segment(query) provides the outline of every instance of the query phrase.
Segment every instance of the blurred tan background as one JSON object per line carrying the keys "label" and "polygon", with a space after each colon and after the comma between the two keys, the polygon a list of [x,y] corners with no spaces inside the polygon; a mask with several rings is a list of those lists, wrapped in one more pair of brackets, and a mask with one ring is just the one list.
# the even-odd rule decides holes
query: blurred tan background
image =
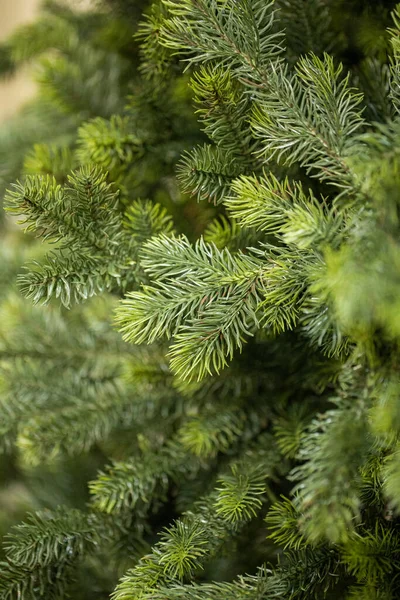
{"label": "blurred tan background", "polygon": [[[31,97],[34,92],[34,85],[29,76],[29,69],[25,69],[15,77],[5,82],[0,81],[0,121],[4,120],[14,112],[25,102]],[[17,27],[21,24],[34,19],[43,0],[0,0],[0,41],[2,41]],[[91,0],[63,0],[76,9],[88,9],[91,4]]]}
{"label": "blurred tan background", "polygon": [[[0,82],[0,120],[3,120],[10,115],[34,93],[34,85],[30,80],[28,70],[24,70],[15,77],[5,82]],[[17,26],[34,18],[37,11],[40,0],[0,0],[0,41],[4,40]]]}

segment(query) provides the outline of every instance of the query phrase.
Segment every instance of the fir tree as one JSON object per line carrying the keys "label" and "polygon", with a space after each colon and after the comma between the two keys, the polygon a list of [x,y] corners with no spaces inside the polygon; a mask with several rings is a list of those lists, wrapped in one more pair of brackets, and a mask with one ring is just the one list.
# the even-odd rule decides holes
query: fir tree
{"label": "fir tree", "polygon": [[[400,72],[400,6],[362,2],[279,0],[160,0],[147,3],[113,1],[93,12],[76,14],[59,3],[47,3],[40,21],[16,32],[1,50],[1,69],[7,74],[27,59],[39,61],[39,98],[0,133],[0,154],[8,157],[1,173],[5,208],[14,219],[6,226],[1,271],[1,446],[4,452],[4,503],[23,492],[19,510],[4,521],[3,530],[26,509],[31,513],[5,533],[0,576],[1,599],[112,598],[116,600],[215,600],[332,598],[395,600],[400,594],[399,334],[398,299],[400,259],[398,223]],[[15,216],[30,234],[24,243],[13,226]],[[9,283],[17,275],[18,292]]]}

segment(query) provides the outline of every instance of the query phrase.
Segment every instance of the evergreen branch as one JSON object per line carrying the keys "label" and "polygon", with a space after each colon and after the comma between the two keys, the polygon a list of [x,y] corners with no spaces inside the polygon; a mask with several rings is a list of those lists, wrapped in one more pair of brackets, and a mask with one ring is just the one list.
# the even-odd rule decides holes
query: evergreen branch
{"label": "evergreen branch", "polygon": [[269,533],[269,537],[284,547],[284,549],[289,548],[294,550],[298,550],[306,545],[307,539],[303,532],[299,528],[300,515],[290,500],[282,496],[282,500],[272,505],[265,519]]}
{"label": "evergreen branch", "polygon": [[160,236],[151,240],[144,245],[142,252],[142,266],[150,276],[160,282],[167,283],[175,281],[185,282],[189,279],[193,279],[193,284],[198,283],[197,279],[201,279],[202,284],[213,284],[217,282],[221,285],[232,284],[242,281],[257,271],[261,265],[261,261],[253,257],[240,253],[233,255],[226,249],[219,250],[214,246],[206,244],[201,237],[193,247],[184,235],[177,238],[169,238],[165,236]]}
{"label": "evergreen branch", "polygon": [[338,245],[341,238],[341,232],[344,228],[343,215],[334,209],[328,210],[325,203],[319,203],[310,189],[307,196],[300,182],[290,182],[288,178],[281,180],[277,179],[273,174],[265,175],[261,177],[242,176],[233,182],[231,188],[234,195],[226,199],[224,203],[232,217],[238,220],[242,227],[253,227],[259,230],[280,235],[286,244],[294,244],[301,249],[311,247],[315,248],[321,245]]}
{"label": "evergreen branch", "polygon": [[399,542],[399,535],[394,531],[386,528],[377,522],[374,530],[353,534],[343,548],[343,559],[348,566],[349,572],[355,576],[359,582],[363,582],[370,586],[380,586],[388,576],[391,577],[396,573],[400,562],[397,551]]}
{"label": "evergreen branch", "polygon": [[[128,364],[133,372],[136,363],[150,362],[150,358],[145,358],[142,352],[138,359],[128,345],[124,345],[116,334],[106,326],[105,318],[114,303],[105,300],[89,303],[78,313],[63,314],[51,308],[44,312],[13,295],[1,307],[1,319],[4,324],[0,342],[0,359],[2,379],[2,399],[0,403],[2,444],[7,447],[13,444],[18,431],[33,460],[37,461],[39,457],[46,460],[56,448],[66,443],[67,454],[80,451],[82,442],[99,432],[96,422],[107,430],[119,415],[127,420],[131,411],[122,409],[122,405],[128,408],[135,403],[122,399],[125,393],[121,389],[121,378]],[[79,421],[80,413],[85,414],[85,409],[91,417],[92,427],[85,420]],[[154,396],[147,385],[146,392],[154,403]],[[137,395],[139,383],[137,375],[135,382]],[[95,405],[98,412],[91,413]]]}
{"label": "evergreen branch", "polygon": [[7,562],[0,562],[0,592],[2,600],[18,600],[23,597],[26,600],[36,600],[41,597],[47,600],[60,600],[65,593],[70,577],[69,569],[64,567],[53,567],[55,566],[43,567],[39,566],[33,569],[24,569],[19,565],[17,566]]}
{"label": "evergreen branch", "polygon": [[158,563],[168,578],[182,580],[184,576],[189,577],[193,575],[201,566],[201,564],[207,554],[208,537],[207,532],[203,525],[197,521],[192,522],[186,518],[186,522],[179,520],[170,528],[166,528],[162,534],[158,546],[159,554]]}
{"label": "evergreen branch", "polygon": [[[42,96],[48,99],[65,114],[77,114],[86,119],[100,116],[106,118],[110,117],[123,109],[122,99],[125,91],[122,87],[123,76],[126,68],[126,62],[116,54],[107,52],[81,40],[77,40],[68,54],[56,54],[52,56],[44,56],[41,60],[37,80],[40,86]],[[95,72],[97,77],[92,77]]]}
{"label": "evergreen branch", "polygon": [[125,462],[118,462],[109,467],[106,472],[100,473],[99,477],[90,484],[93,506],[104,512],[118,514],[128,509],[147,510],[151,504],[164,496],[168,487],[170,480],[179,477],[195,472],[201,467],[198,459],[189,457],[182,446],[176,443],[171,442],[159,450],[149,450],[142,456],[137,456]]}
{"label": "evergreen branch", "polygon": [[390,372],[384,372],[380,373],[376,380],[375,388],[372,394],[372,398],[374,402],[370,412],[370,420],[371,430],[378,439],[380,438],[384,444],[390,447],[396,442],[397,434],[400,429],[400,415],[397,402],[398,376]]}
{"label": "evergreen branch", "polygon": [[[172,371],[183,379],[202,379],[207,373],[218,372],[225,367],[236,349],[241,349],[247,337],[251,336],[262,320],[276,332],[292,328],[297,323],[306,285],[308,271],[314,260],[312,255],[287,253],[269,248],[257,251],[268,263],[240,253],[233,255],[226,249],[220,251],[201,240],[192,248],[184,237],[176,238],[158,237],[144,245],[140,263],[151,278],[157,278],[156,286],[146,286],[143,291],[130,293],[117,311],[117,322],[125,340],[137,343],[150,343],[161,337],[175,338],[169,353]],[[299,265],[305,270],[299,274]]]}
{"label": "evergreen branch", "polygon": [[251,108],[251,99],[243,93],[244,89],[231,75],[229,70],[223,71],[217,67],[209,68],[202,66],[193,76],[191,80],[191,87],[195,95],[195,101],[198,107],[197,113],[203,126],[204,131],[208,137],[238,160],[238,162],[245,165],[251,161],[252,167],[255,159],[252,155],[254,143],[249,124],[249,120]]}
{"label": "evergreen branch", "polygon": [[247,338],[253,334],[253,328],[257,326],[259,322],[257,311],[261,301],[260,289],[262,285],[259,271],[253,277],[242,283],[237,283],[234,289],[225,288],[220,296],[212,296],[199,315],[186,322],[175,336],[174,341],[169,352],[171,369],[180,377],[187,380],[195,379],[200,380],[214,371],[218,373],[228,365],[228,358],[232,360],[236,349],[241,350]]}
{"label": "evergreen branch", "polygon": [[65,596],[67,586],[71,583],[74,568],[79,558],[95,549],[98,543],[97,532],[97,525],[94,519],[74,509],[66,510],[59,509],[53,512],[44,511],[31,514],[25,523],[15,526],[10,534],[6,538],[5,546],[7,553],[7,562],[0,563],[0,596],[6,600],[17,600],[21,598],[32,600],[39,598],[45,598],[49,600],[59,600]]}
{"label": "evergreen branch", "polygon": [[95,164],[105,171],[111,171],[115,178],[119,176],[121,172],[128,168],[130,164],[142,156],[143,152],[143,145],[140,139],[133,133],[131,124],[128,119],[113,115],[109,121],[99,117],[85,123],[78,129],[78,144],[77,157],[81,164]]}
{"label": "evergreen branch", "polygon": [[17,445],[21,451],[25,462],[32,465],[39,465],[52,460],[60,455],[74,455],[88,452],[95,444],[107,441],[110,435],[117,427],[135,422],[132,412],[133,404],[131,394],[118,389],[114,382],[101,386],[97,386],[93,389],[83,389],[82,395],[77,397],[69,396],[67,405],[51,411],[47,410],[40,416],[35,415],[20,427],[17,438]]}
{"label": "evergreen branch", "polygon": [[364,103],[366,107],[364,114],[364,118],[370,122],[386,122],[394,116],[395,112],[391,95],[391,86],[393,82],[393,75],[388,65],[381,62],[377,57],[367,57],[362,63],[356,73],[354,79],[355,87],[361,90],[364,96]]}
{"label": "evergreen branch", "polygon": [[331,591],[333,596],[337,596],[338,590],[333,589],[339,584],[341,575],[340,570],[339,556],[336,549],[328,546],[316,547],[309,545],[300,550],[285,552],[279,562],[279,569],[277,573],[278,577],[286,583],[287,587],[287,591],[284,597],[289,596],[293,600],[302,600],[326,598]]}
{"label": "evergreen branch", "polygon": [[[7,233],[0,271],[0,431],[2,448],[12,455],[1,463],[0,534],[30,501],[36,506],[83,505],[87,497],[78,490],[108,453],[110,460],[91,486],[93,513],[68,509],[39,513],[11,533],[0,569],[0,595],[7,600],[60,600],[69,594],[78,600],[105,597],[126,568],[130,569],[115,590],[113,600],[218,600],[318,600],[341,597],[389,600],[399,597],[399,443],[399,242],[400,123],[394,118],[400,109],[400,5],[396,7],[389,37],[383,30],[388,13],[381,0],[367,12],[358,0],[103,0],[110,10],[75,14],[55,0],[46,0],[44,18],[20,31],[0,48],[0,72],[9,73],[28,59],[40,57],[39,100],[0,131],[0,192],[25,169],[29,177],[8,193],[9,210],[25,219],[25,227],[56,246],[46,257],[31,244],[19,256],[34,258],[32,268],[18,282],[34,303],[58,297],[65,306],[107,290],[127,296],[117,310],[117,323],[128,342],[171,341],[140,349],[120,343],[105,324],[112,305],[87,303],[79,312],[24,310],[8,290],[19,260],[8,259],[20,242],[17,233]],[[231,580],[237,571],[253,573],[265,557],[277,566]],[[189,105],[194,92],[198,120],[212,144],[206,145]],[[290,480],[296,481],[291,499],[275,500]],[[263,512],[270,501],[273,505],[266,518],[268,542],[262,530]],[[107,168],[120,193],[119,197],[100,168]],[[164,206],[171,206],[177,226],[178,236]],[[67,179],[77,159],[86,165]],[[172,170],[184,151],[177,170],[183,197]],[[216,206],[197,205],[186,193]],[[179,58],[185,60],[187,75],[180,74]],[[131,40],[143,9],[147,15]],[[359,134],[372,118],[373,130]],[[388,36],[393,53],[386,62]],[[126,107],[124,97],[128,89],[133,91]],[[112,18],[117,8],[125,19]]]}
{"label": "evergreen branch", "polygon": [[[193,510],[186,513],[171,527],[166,529],[150,555],[143,558],[135,568],[128,572],[117,587],[113,596],[114,600],[132,600],[138,597],[146,598],[151,593],[166,584],[169,588],[177,583],[176,579],[182,579],[193,571],[194,566],[196,571],[203,568],[203,564],[216,553],[223,543],[242,528],[250,516],[254,516],[252,511],[223,511],[223,507],[229,507],[236,492],[224,486],[222,496],[215,491],[196,502]],[[231,476],[246,479],[251,462],[257,456],[262,457],[264,478],[271,476],[279,461],[270,436],[263,436],[249,453],[240,461],[234,461],[231,466],[236,465]],[[259,487],[257,482],[255,487],[249,486],[240,499],[241,505],[249,507],[254,500],[254,492],[258,500]],[[228,475],[227,485],[230,480]]]}
{"label": "evergreen branch", "polygon": [[149,239],[154,236],[162,234],[168,236],[174,234],[174,224],[172,219],[165,208],[148,200],[136,200],[130,205],[125,213],[123,221],[125,228],[134,239],[135,244],[139,248]]}
{"label": "evergreen branch", "polygon": [[385,496],[389,501],[391,506],[396,511],[396,515],[400,511],[399,492],[400,487],[399,483],[400,461],[400,450],[396,445],[394,452],[388,456],[385,467],[383,471],[383,483]]}
{"label": "evergreen branch", "polygon": [[297,163],[306,169],[307,173],[323,181],[327,181],[341,190],[341,194],[357,192],[354,177],[345,160],[354,145],[352,137],[364,124],[359,106],[362,100],[361,95],[348,86],[349,76],[342,78],[343,65],[335,66],[333,60],[328,54],[322,59],[311,55],[300,59],[294,75],[289,74],[288,69],[279,65],[271,67],[268,83],[261,86],[258,96],[258,102],[255,106],[252,125],[255,136],[262,141],[264,155],[269,158],[275,157],[277,161],[289,165]]}
{"label": "evergreen branch", "polygon": [[241,174],[242,169],[240,165],[232,154],[221,147],[208,145],[204,145],[195,148],[182,156],[178,164],[177,171],[177,176],[183,192],[196,196],[199,201],[207,201],[216,205],[221,203],[229,193],[231,184],[234,178]]}
{"label": "evergreen branch", "polygon": [[24,184],[18,183],[13,186],[6,199],[8,212],[19,215],[26,215],[21,223],[26,224],[26,231],[41,231],[43,239],[53,242],[63,241],[65,247],[77,250],[81,248],[90,249],[96,253],[106,248],[112,240],[117,225],[115,216],[110,217],[110,212],[116,207],[117,195],[106,182],[106,176],[98,170],[88,167],[69,177],[69,186],[63,189],[56,182],[54,178],[32,177],[27,177]]}
{"label": "evergreen branch", "polygon": [[[3,398],[0,404],[2,444],[8,449],[13,446],[19,431],[24,430],[31,420],[34,431],[41,422],[58,411],[76,395],[83,400],[91,394],[98,392],[99,386],[97,382],[92,382],[68,369],[63,370],[63,381],[59,379],[60,368],[38,368],[38,365],[26,360],[14,364],[5,371],[8,375],[2,383]],[[27,456],[32,462],[37,461],[37,457],[43,458],[43,447],[34,445],[29,448],[29,441],[25,438],[24,443],[30,451]],[[43,440],[43,445],[49,444],[49,440]],[[41,411],[41,418],[38,419],[37,411]],[[57,438],[54,442],[56,447],[59,441]],[[57,422],[54,427],[60,427]],[[9,376],[11,370],[13,375]]]}
{"label": "evergreen branch", "polygon": [[[368,446],[365,407],[361,405],[349,408],[345,406],[325,413],[322,417],[314,421],[299,453],[299,457],[306,462],[293,471],[294,478],[302,482],[296,486],[295,506],[301,515],[300,528],[312,543],[325,539],[335,542],[348,540],[355,523],[360,517],[360,475],[359,470],[365,458]],[[341,465],[340,470],[336,465]]]}
{"label": "evergreen branch", "polygon": [[255,229],[238,226],[237,220],[229,219],[222,215],[211,221],[207,226],[204,232],[203,236],[206,243],[215,245],[219,249],[226,247],[229,251],[234,252],[256,245],[264,236],[257,233]]}
{"label": "evergreen branch", "polygon": [[255,374],[259,372],[255,362],[252,362],[251,368],[247,369],[243,368],[239,361],[234,361],[229,369],[222,372],[218,377],[212,376],[207,377],[200,382],[192,381],[191,382],[174,379],[174,386],[182,393],[184,397],[192,398],[201,403],[208,401],[210,398],[214,398],[221,402],[228,400],[231,402],[246,398],[254,398],[263,391],[270,389],[271,381],[271,373],[265,370],[260,377]]}
{"label": "evergreen branch", "polygon": [[[271,571],[265,568],[260,568],[256,576],[239,576],[234,582],[215,582],[198,584],[194,583],[185,585],[174,583],[168,587],[163,587],[150,593],[144,593],[142,596],[143,600],[150,600],[150,598],[157,600],[220,600],[224,598],[231,600],[264,600],[266,597],[269,600],[278,600],[283,599],[286,592],[286,584],[273,575]],[[131,600],[128,595],[125,600]]]}
{"label": "evergreen branch", "polygon": [[299,450],[308,426],[310,419],[310,406],[305,403],[300,404],[296,403],[286,408],[285,412],[281,414],[274,420],[273,425],[274,433],[277,445],[283,455],[289,458],[295,458]]}
{"label": "evergreen branch", "polygon": [[138,261],[138,251],[144,240],[161,231],[167,234],[172,231],[172,223],[165,210],[149,201],[135,201],[126,213],[124,222],[117,209],[118,196],[106,181],[106,175],[95,167],[85,167],[68,177],[69,184],[63,188],[56,184],[55,178],[28,177],[24,184],[16,184],[7,197],[9,211],[15,214],[23,214],[27,230],[38,232],[44,240],[60,244],[56,250],[47,255],[47,263],[33,263],[29,272],[19,276],[19,284],[22,292],[36,303],[42,301],[46,303],[54,296],[60,299],[63,305],[69,308],[72,302],[80,302],[102,291],[132,286],[143,278]]}
{"label": "evergreen branch", "polygon": [[315,259],[312,254],[288,251],[265,245],[266,250],[261,250],[268,262],[264,271],[263,282],[263,300],[259,305],[260,323],[269,328],[274,335],[293,329],[298,324],[301,311],[306,295],[306,291],[308,270]]}
{"label": "evergreen branch", "polygon": [[245,473],[241,472],[237,465],[233,465],[230,474],[226,475],[219,480],[220,487],[216,488],[218,492],[218,496],[215,504],[217,514],[234,523],[240,520],[248,520],[256,516],[262,505],[261,497],[266,493],[265,482],[265,475],[258,466],[249,470]]}
{"label": "evergreen branch", "polygon": [[[120,373],[127,360],[137,355],[137,351],[122,341],[119,335],[109,327],[106,319],[116,302],[109,297],[93,300],[79,311],[66,312],[51,306],[44,311],[23,300],[19,295],[12,293],[2,303],[0,310],[3,325],[0,337],[0,358],[5,361],[31,360],[38,366],[38,370],[48,368],[59,372],[60,367],[73,370],[78,376],[86,371],[92,375],[101,371],[103,376],[115,376]],[[54,347],[54,338],[58,344]]]}
{"label": "evergreen branch", "polygon": [[[226,315],[225,328],[233,328],[235,339],[240,341],[240,328],[248,330],[246,325],[236,322],[247,314],[254,315],[254,304],[257,294],[254,284],[260,273],[260,264],[256,259],[240,254],[233,256],[225,249],[220,251],[201,240],[192,248],[186,238],[169,238],[161,235],[145,244],[142,251],[141,264],[149,276],[157,278],[157,286],[145,287],[143,292],[130,292],[117,311],[117,322],[125,340],[137,343],[145,342],[149,343],[163,336],[171,337],[177,332],[185,320],[191,316],[198,321],[193,323],[202,328],[207,311],[213,321],[208,325],[215,329],[214,321],[219,314],[219,306],[230,307],[230,313]],[[232,347],[227,340],[229,353]]]}
{"label": "evergreen branch", "polygon": [[233,0],[228,0],[222,5],[216,0],[199,0],[195,2],[188,0],[162,0],[172,17],[166,20],[162,29],[160,41],[166,47],[181,55],[190,64],[217,62],[232,72],[247,78],[250,66],[252,70],[262,68],[269,60],[274,59],[282,53],[280,45],[282,34],[274,31],[274,2],[241,0],[239,4]]}
{"label": "evergreen branch", "polygon": [[287,49],[288,60],[293,62],[309,51],[319,56],[326,52],[330,53],[335,47],[340,46],[341,41],[336,38],[332,22],[331,6],[327,0],[281,0],[277,0],[276,3],[278,10],[277,14],[279,23],[285,32],[285,38]]}
{"label": "evergreen branch", "polygon": [[93,528],[94,524],[87,516],[77,510],[64,511],[60,509],[54,513],[42,512],[31,515],[25,523],[15,526],[13,532],[6,537],[5,548],[7,552],[7,556],[11,563],[24,569],[33,569],[38,566],[43,567],[68,563],[96,546],[96,533]]}
{"label": "evergreen branch", "polygon": [[[146,599],[154,598],[158,600],[162,598],[174,600],[199,600],[204,598],[208,600],[216,600],[221,598],[262,600],[266,598],[273,600],[290,598],[294,600],[304,600],[311,597],[319,598],[325,597],[328,590],[337,584],[338,578],[334,564],[336,559],[334,552],[324,549],[314,549],[308,548],[302,552],[286,554],[279,569],[271,571],[263,567],[259,568],[257,575],[252,577],[241,576],[234,583],[222,582],[215,582],[199,584],[195,583],[184,585],[173,582],[168,587],[164,586],[149,593],[143,592],[141,598]],[[120,597],[124,600],[132,600],[136,596],[127,595]]]}
{"label": "evergreen branch", "polygon": [[83,258],[65,256],[61,254],[52,253],[47,255],[47,264],[32,262],[27,265],[28,272],[18,275],[17,282],[23,295],[32,300],[34,304],[41,302],[48,303],[52,297],[59,298],[61,303],[64,307],[69,308],[73,302],[78,303],[86,300],[113,287],[121,275],[115,272],[110,275],[108,265],[94,259],[87,255]]}
{"label": "evergreen branch", "polygon": [[32,150],[25,157],[23,169],[27,175],[36,175],[38,174],[43,176],[48,175],[53,176],[57,182],[66,182],[68,173],[72,170],[76,169],[76,160],[71,148],[68,146],[60,146],[53,144],[45,144],[35,144]]}
{"label": "evergreen branch", "polygon": [[[194,4],[188,1],[182,2],[165,1],[173,16],[165,26],[163,43],[171,48],[189,55],[186,59],[191,63],[212,61],[227,67],[243,83],[250,86],[257,99],[252,120],[253,132],[263,146],[261,153],[269,157],[274,156],[288,164],[298,163],[306,168],[307,172],[342,189],[342,193],[355,191],[352,175],[344,160],[351,146],[351,136],[363,123],[359,106],[361,99],[348,85],[349,76],[340,81],[342,66],[335,68],[332,58],[325,54],[322,60],[314,55],[300,59],[295,75],[291,76],[280,61],[279,35],[271,29],[274,17],[271,4],[249,2],[242,0],[239,8],[236,2],[230,13],[225,3],[223,8],[215,1],[202,0]],[[257,34],[253,34],[252,27],[257,27]],[[264,21],[269,12],[269,22]],[[200,33],[203,37],[201,44],[199,40]]]}
{"label": "evergreen branch", "polygon": [[20,177],[23,164],[27,153],[31,151],[34,144],[40,143],[69,144],[79,120],[79,115],[72,115],[68,117],[63,117],[57,108],[41,98],[26,105],[22,112],[3,123],[0,129],[0,189],[3,196],[10,183]]}
{"label": "evergreen branch", "polygon": [[144,342],[151,343],[165,336],[169,339],[176,333],[183,322],[187,313],[191,314],[199,305],[203,296],[196,288],[183,285],[179,280],[172,291],[165,286],[160,284],[156,287],[145,286],[142,292],[129,292],[116,312],[116,323],[125,341],[139,344]]}
{"label": "evergreen branch", "polygon": [[346,335],[342,325],[338,320],[336,312],[329,297],[326,292],[321,286],[321,278],[326,271],[326,264],[318,258],[308,272],[309,286],[309,292],[305,298],[301,309],[300,322],[302,330],[314,346],[321,349],[328,357],[338,357],[345,356],[349,353],[350,341]]}
{"label": "evergreen branch", "polygon": [[[43,365],[34,364],[30,373],[25,362],[20,365],[12,365],[13,377],[8,376],[0,405],[2,442],[7,448],[13,444],[15,437],[25,464],[36,465],[45,463],[59,457],[73,456],[87,452],[94,446],[112,440],[115,433],[130,429],[131,436],[157,417],[171,420],[183,414],[183,404],[176,392],[168,387],[170,377],[163,371],[161,381],[153,360],[142,355],[127,361],[127,357],[120,357],[120,364],[113,368],[107,364],[103,365],[101,360],[108,360],[106,355],[92,365],[82,366],[80,371],[64,368],[62,381],[59,377],[59,364],[55,363],[43,370]],[[42,382],[45,373],[46,383]],[[122,369],[124,377],[120,378]]]}
{"label": "evergreen branch", "polygon": [[245,413],[236,407],[229,410],[221,410],[216,413],[207,413],[197,417],[190,418],[182,425],[177,434],[179,441],[186,450],[201,458],[208,459],[214,457],[220,452],[225,452],[231,447],[234,442],[242,436],[246,426],[246,417]]}
{"label": "evergreen branch", "polygon": [[377,585],[364,584],[366,585],[361,584],[353,586],[349,590],[348,596],[349,600],[390,600],[393,596],[393,585],[386,583],[388,582],[381,583],[381,582]]}
{"label": "evergreen branch", "polygon": [[305,201],[304,193],[300,184],[291,185],[288,179],[281,181],[271,174],[259,178],[255,176],[242,176],[234,181],[231,187],[233,194],[224,202],[231,216],[238,221],[241,227],[253,227],[258,230],[274,233],[278,233],[286,222],[288,213],[299,200]]}
{"label": "evergreen branch", "polygon": [[160,40],[162,26],[166,17],[166,10],[160,2],[152,4],[150,14],[144,15],[143,20],[139,23],[137,32],[135,37],[141,41],[140,50],[141,59],[139,68],[142,75],[153,83],[155,87],[159,86],[164,87],[168,75],[170,75],[172,58],[169,50],[161,45]]}

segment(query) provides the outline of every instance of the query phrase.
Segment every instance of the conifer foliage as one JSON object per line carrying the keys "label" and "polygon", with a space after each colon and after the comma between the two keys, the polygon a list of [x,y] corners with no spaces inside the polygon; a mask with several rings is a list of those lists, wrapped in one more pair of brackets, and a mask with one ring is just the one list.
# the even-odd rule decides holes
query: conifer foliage
{"label": "conifer foliage", "polygon": [[[0,130],[0,182],[9,219],[2,221],[4,240],[0,270],[0,444],[1,450],[0,528],[4,538],[0,567],[0,599],[8,600],[114,599],[119,600],[279,600],[327,599],[394,600],[400,596],[400,402],[399,238],[400,134],[400,5],[332,0],[158,0],[139,2],[113,0],[90,12],[74,12],[59,2],[46,2],[40,20],[16,32],[0,50],[0,70],[7,75],[28,59],[36,64],[39,97]],[[2,518],[2,506],[23,492],[25,499],[12,517]],[[18,232],[16,219],[28,235]]]}

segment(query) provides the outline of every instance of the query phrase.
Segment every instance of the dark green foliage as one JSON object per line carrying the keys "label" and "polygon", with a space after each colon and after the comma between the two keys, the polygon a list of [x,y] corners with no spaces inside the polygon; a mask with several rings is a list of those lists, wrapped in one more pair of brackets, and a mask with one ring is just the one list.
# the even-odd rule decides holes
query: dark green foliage
{"label": "dark green foliage", "polygon": [[[399,338],[400,30],[400,7],[379,2],[328,0],[161,0],[147,3],[109,0],[86,14],[49,1],[38,21],[16,32],[0,50],[0,70],[7,75],[27,60],[39,63],[39,98],[0,130],[1,186],[7,211],[46,244],[40,245],[29,235],[23,242],[11,218],[6,226],[0,268],[0,435],[5,464],[0,463],[0,531],[5,534],[0,566],[0,598],[7,600],[93,600],[235,600],[396,600],[399,596],[400,475]],[[16,295],[14,279],[28,301]]]}

